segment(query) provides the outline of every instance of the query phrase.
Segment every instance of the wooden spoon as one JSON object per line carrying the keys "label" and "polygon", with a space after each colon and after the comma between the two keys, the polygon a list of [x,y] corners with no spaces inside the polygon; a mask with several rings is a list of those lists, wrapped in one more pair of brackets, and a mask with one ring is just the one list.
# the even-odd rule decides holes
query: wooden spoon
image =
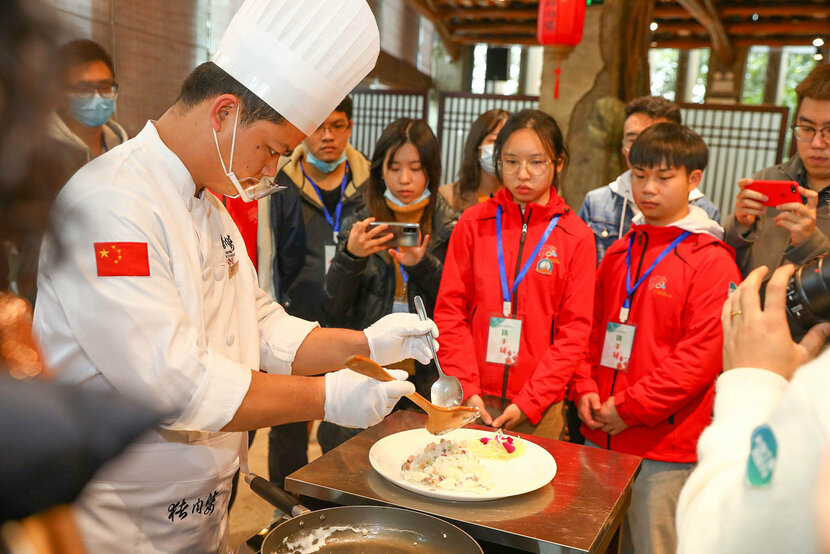
{"label": "wooden spoon", "polygon": [[[406,396],[427,413],[426,430],[435,435],[441,435],[475,421],[479,416],[478,408],[463,406],[447,408],[434,405],[416,392]],[[350,357],[346,362],[346,367],[362,375],[384,382],[396,380],[387,371],[375,362],[362,356],[355,355]]]}

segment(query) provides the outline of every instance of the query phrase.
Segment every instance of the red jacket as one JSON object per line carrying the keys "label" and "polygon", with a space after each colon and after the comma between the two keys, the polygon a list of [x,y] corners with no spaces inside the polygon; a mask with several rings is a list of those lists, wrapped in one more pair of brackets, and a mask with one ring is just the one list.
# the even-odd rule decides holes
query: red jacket
{"label": "red jacket", "polygon": [[583,424],[582,431],[587,439],[603,447],[655,460],[673,462],[696,462],[696,440],[711,420],[715,381],[722,368],[722,346],[721,311],[731,283],[741,282],[732,249],[707,233],[691,234],[661,261],[633,295],[628,323],[637,327],[627,373],[599,365],[608,321],[619,322],[619,315],[625,296],[626,254],[631,234],[635,236],[631,256],[632,286],[654,260],[683,230],[675,226],[634,225],[628,234],[609,248],[598,269],[593,326],[588,357],[573,382],[573,397],[579,398],[590,392],[597,392],[602,402],[613,395],[617,412],[629,428],[613,437],[598,430],[590,430]]}
{"label": "red jacket", "polygon": [[593,233],[553,190],[548,205],[529,204],[523,216],[508,190],[502,190],[489,200],[465,210],[452,234],[433,319],[439,327],[439,360],[447,373],[458,377],[463,385],[465,399],[475,393],[501,396],[505,365],[485,362],[490,315],[501,315],[503,304],[498,265],[496,234],[496,206],[503,207],[503,245],[508,284],[512,287],[517,269],[523,222],[527,223],[527,233],[521,252],[523,265],[542,236],[552,217],[561,214],[558,224],[542,247],[533,265],[519,285],[511,301],[519,317],[523,319],[518,360],[509,370],[507,396],[535,424],[551,404],[562,400],[566,386],[583,357],[590,333],[596,263]]}
{"label": "red jacket", "polygon": [[246,249],[255,269],[258,269],[257,246],[258,205],[258,201],[246,202],[240,198],[232,198],[214,193],[214,195],[222,201],[236,225],[245,243]]}

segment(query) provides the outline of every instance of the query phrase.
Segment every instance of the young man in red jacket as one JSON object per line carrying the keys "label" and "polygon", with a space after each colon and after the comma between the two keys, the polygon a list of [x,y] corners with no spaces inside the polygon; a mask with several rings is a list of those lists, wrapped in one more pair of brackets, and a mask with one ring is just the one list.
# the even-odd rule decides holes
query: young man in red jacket
{"label": "young man in red jacket", "polygon": [[579,370],[573,388],[585,438],[595,446],[644,457],[643,466],[633,486],[631,503],[626,518],[626,528],[634,553],[673,552],[677,549],[674,517],[678,495],[696,460],[696,441],[711,419],[715,379],[722,369],[722,334],[719,314],[731,288],[741,280],[732,249],[722,242],[723,230],[699,208],[688,204],[688,195],[699,184],[708,159],[708,150],[702,139],[690,129],[671,123],[659,123],[644,131],[632,146],[629,156],[633,168],[632,193],[640,212],[629,232],[609,248],[598,269],[593,326],[587,361]]}

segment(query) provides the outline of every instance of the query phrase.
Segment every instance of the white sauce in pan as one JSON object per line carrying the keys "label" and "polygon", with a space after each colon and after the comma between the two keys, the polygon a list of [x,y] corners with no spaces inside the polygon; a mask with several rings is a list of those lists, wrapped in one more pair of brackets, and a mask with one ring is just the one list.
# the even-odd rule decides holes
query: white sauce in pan
{"label": "white sauce in pan", "polygon": [[327,541],[335,533],[343,531],[350,531],[358,535],[369,536],[370,532],[366,527],[343,526],[327,526],[313,529],[302,536],[290,541],[290,537],[283,538],[282,544],[293,554],[310,554],[318,552],[327,545]]}

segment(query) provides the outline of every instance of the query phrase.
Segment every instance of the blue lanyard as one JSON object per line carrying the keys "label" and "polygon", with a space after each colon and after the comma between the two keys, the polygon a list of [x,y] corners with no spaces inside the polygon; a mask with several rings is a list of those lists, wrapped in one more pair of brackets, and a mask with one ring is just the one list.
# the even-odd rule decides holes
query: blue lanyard
{"label": "blue lanyard", "polygon": [[512,288],[508,288],[503,248],[502,233],[502,207],[497,205],[496,218],[497,252],[499,265],[501,286],[504,302],[503,309],[506,317],[510,313],[512,297],[515,293],[519,284],[525,277],[542,246],[547,240],[556,226],[562,214],[555,215],[549,223],[542,236],[524,265],[516,276]]}
{"label": "blue lanyard", "polygon": [[300,164],[301,170],[304,176],[309,182],[317,194],[320,200],[325,218],[334,231],[335,242],[340,226],[340,222],[343,205],[343,196],[348,182],[349,168],[348,161],[346,161],[345,172],[340,187],[340,195],[335,210],[334,216],[328,212],[321,191],[313,180],[305,172],[302,162]]}
{"label": "blue lanyard", "polygon": [[[403,265],[399,262],[397,262],[397,264],[401,274],[403,283],[404,285],[404,290],[406,290],[408,285],[409,276],[407,271],[403,268]],[[400,251],[397,247],[396,250],[397,252],[401,252]]]}
{"label": "blue lanyard", "polygon": [[631,282],[630,268],[631,262],[631,252],[635,233],[631,232],[626,258],[626,297],[620,312],[620,323],[626,323],[629,314],[631,301],[633,294],[666,255],[673,250],[686,238],[690,235],[690,231],[685,231],[674,239],[670,245],[662,251],[632,287]]}

